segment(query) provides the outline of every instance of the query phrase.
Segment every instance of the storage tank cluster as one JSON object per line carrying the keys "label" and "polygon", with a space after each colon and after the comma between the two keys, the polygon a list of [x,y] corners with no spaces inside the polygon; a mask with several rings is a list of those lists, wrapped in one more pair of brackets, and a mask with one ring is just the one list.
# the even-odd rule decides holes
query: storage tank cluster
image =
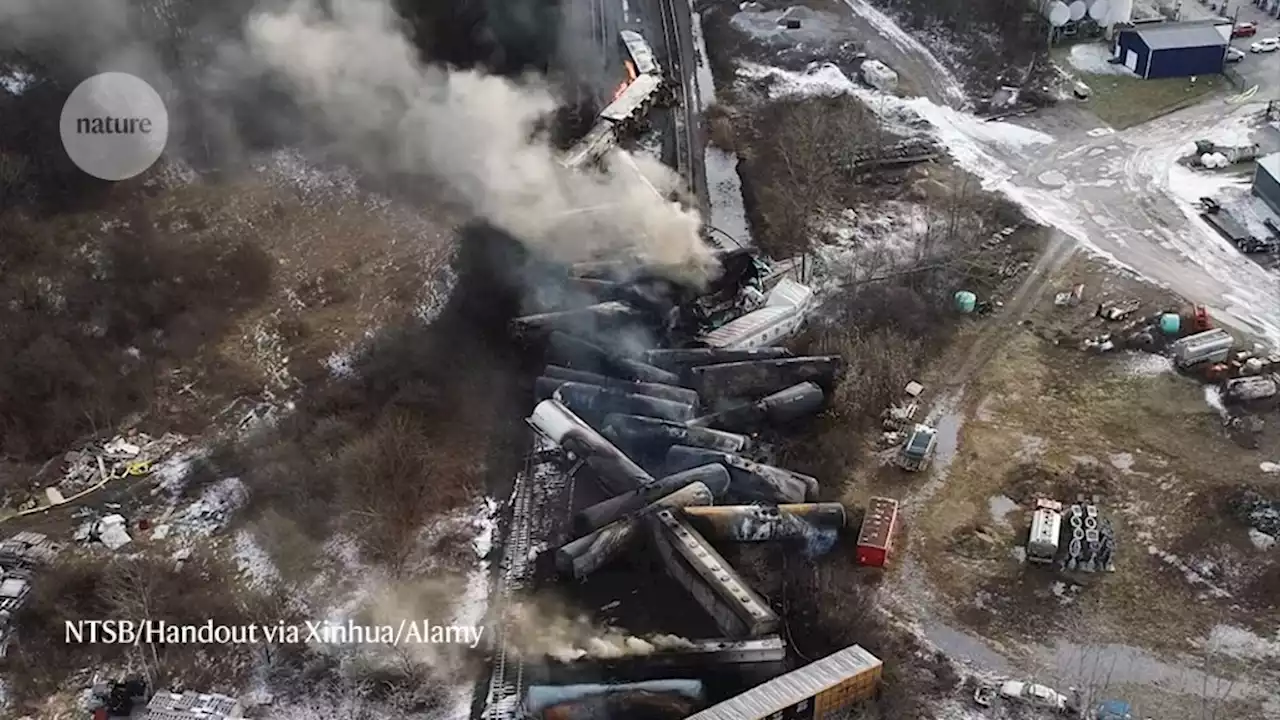
{"label": "storage tank cluster", "polygon": [[1040,13],[1054,28],[1062,27],[1070,23],[1078,22],[1088,19],[1103,27],[1109,27],[1118,23],[1128,22],[1132,11],[1132,0],[1074,0],[1070,2],[1064,2],[1060,0],[1041,0],[1036,4]]}

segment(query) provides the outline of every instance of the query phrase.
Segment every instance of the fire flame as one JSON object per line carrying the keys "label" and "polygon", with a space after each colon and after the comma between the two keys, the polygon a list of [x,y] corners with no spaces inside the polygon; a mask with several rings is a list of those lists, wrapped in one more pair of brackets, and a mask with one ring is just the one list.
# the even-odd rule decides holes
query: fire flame
{"label": "fire flame", "polygon": [[624,61],[627,72],[629,78],[632,82],[638,77],[638,73],[634,64],[629,60]]}
{"label": "fire flame", "polygon": [[625,91],[629,84],[628,82],[623,82],[618,85],[613,94],[612,99],[617,100],[623,93]]}

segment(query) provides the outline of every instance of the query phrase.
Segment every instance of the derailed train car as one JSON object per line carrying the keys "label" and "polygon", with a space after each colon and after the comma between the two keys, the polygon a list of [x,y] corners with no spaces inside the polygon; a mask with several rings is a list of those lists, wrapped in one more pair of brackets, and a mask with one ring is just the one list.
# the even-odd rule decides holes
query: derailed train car
{"label": "derailed train car", "polygon": [[640,75],[647,75],[662,76],[663,72],[661,66],[658,62],[652,48],[644,37],[638,32],[631,30],[623,30],[618,34],[628,57],[628,68],[629,80],[633,81]]}
{"label": "derailed train car", "polygon": [[642,130],[647,124],[648,113],[656,107],[668,105],[675,100],[674,83],[664,73],[650,44],[641,34],[633,30],[622,30],[619,35],[627,57],[626,62],[628,78],[624,87],[600,113],[591,131],[561,158],[562,165],[574,169],[583,169],[603,156],[625,136]]}

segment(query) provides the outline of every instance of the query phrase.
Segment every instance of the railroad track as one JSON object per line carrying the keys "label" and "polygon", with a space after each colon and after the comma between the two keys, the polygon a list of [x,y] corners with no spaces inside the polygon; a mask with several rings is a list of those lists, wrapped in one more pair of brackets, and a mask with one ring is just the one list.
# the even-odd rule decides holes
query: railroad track
{"label": "railroad track", "polygon": [[698,187],[694,175],[696,167],[695,144],[693,140],[693,131],[697,123],[697,114],[689,88],[689,76],[683,64],[683,58],[691,40],[681,32],[674,0],[657,0],[663,30],[664,42],[667,49],[667,59],[671,75],[677,80],[675,92],[676,107],[673,111],[673,120],[676,149],[677,172],[686,183],[696,200]]}
{"label": "railroad track", "polygon": [[488,690],[482,720],[504,720],[514,717],[523,692],[523,665],[513,654],[506,641],[511,596],[523,585],[529,574],[527,566],[529,553],[533,543],[530,511],[533,504],[533,470],[538,448],[536,442],[531,452],[527,454],[523,466],[514,481],[510,501],[510,514],[501,563],[491,596],[497,609],[494,627],[494,646]]}
{"label": "railroad track", "polygon": [[568,523],[572,513],[573,479],[560,472],[556,464],[545,453],[552,445],[536,436],[514,481],[509,502],[509,516],[500,564],[490,597],[492,624],[494,641],[490,664],[490,674],[484,708],[480,716],[481,720],[516,720],[525,688],[524,661],[508,643],[508,632],[512,623],[516,597],[533,581],[537,551],[549,544]]}

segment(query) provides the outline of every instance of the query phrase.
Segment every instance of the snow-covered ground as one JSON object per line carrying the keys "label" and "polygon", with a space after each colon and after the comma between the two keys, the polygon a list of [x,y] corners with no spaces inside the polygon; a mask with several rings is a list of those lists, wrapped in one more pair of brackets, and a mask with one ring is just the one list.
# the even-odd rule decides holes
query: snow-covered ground
{"label": "snow-covered ground", "polygon": [[918,58],[927,64],[948,99],[962,106],[968,101],[964,88],[953,72],[932,53],[915,37],[907,32],[886,14],[873,7],[865,0],[845,0],[845,3],[854,14],[869,23],[879,35],[893,44],[905,55]]}
{"label": "snow-covered ground", "polygon": [[[872,90],[850,79],[835,64],[815,64],[803,73],[746,61],[739,64],[739,76],[754,87],[766,87],[775,98],[853,94],[898,131],[930,134],[949,150],[957,165],[979,177],[984,188],[1006,195],[1040,223],[1056,228],[1093,253],[1134,274],[1166,286],[1196,302],[1206,304],[1215,316],[1280,343],[1280,287],[1275,277],[1244,256],[1200,220],[1192,205],[1203,195],[1226,195],[1243,190],[1241,175],[1201,173],[1179,164],[1188,140],[1205,138],[1221,144],[1240,144],[1251,135],[1260,105],[1214,102],[1184,110],[1141,127],[1118,132],[1107,127],[1062,138],[1013,122],[986,122],[966,112],[920,97],[902,98]],[[1183,559],[1141,539],[1151,557],[1170,566],[1207,597],[1228,596],[1198,559]],[[910,223],[902,223],[890,207],[882,219],[846,218],[831,229],[852,236],[871,236],[877,224],[891,226],[903,239],[910,236]],[[912,605],[926,604],[931,591],[927,578],[913,578],[908,556],[893,589]],[[882,34],[933,64],[930,53],[886,19]],[[1127,372],[1144,375],[1171,372],[1167,361],[1135,358],[1127,363]],[[960,644],[980,651],[977,656],[1003,661],[1014,658],[977,637]],[[1145,655],[1134,664],[1129,682],[1145,686],[1157,667]],[[1086,50],[1076,58],[1084,71],[1112,71],[1112,66]],[[1244,642],[1235,637],[1237,654],[1270,652],[1270,640]],[[971,716],[961,701],[936,709],[939,720]],[[1135,648],[1074,648],[1107,656],[1137,657]],[[1053,650],[1034,650],[1049,672],[1063,669]],[[1237,696],[1265,696],[1268,685],[1261,681],[1247,688],[1237,685]],[[1154,685],[1167,675],[1185,676],[1180,665],[1160,666]],[[847,0],[856,13],[867,16],[863,0]],[[1224,631],[1215,637],[1219,646],[1228,645]],[[819,252],[839,253],[839,242]],[[930,483],[946,476],[943,468]],[[926,636],[942,637],[931,629]]]}
{"label": "snow-covered ground", "polygon": [[1238,140],[1250,118],[1257,118],[1261,105],[1218,102],[1194,107],[1127,131],[1101,134],[1067,143],[1039,131],[1009,122],[989,122],[921,97],[902,99],[858,85],[832,64],[817,65],[804,73],[745,62],[739,70],[744,79],[772,78],[775,96],[850,93],[864,100],[871,109],[901,130],[924,129],[944,144],[961,167],[980,177],[984,188],[1006,195],[1036,221],[1064,232],[1087,249],[1119,267],[1167,287],[1195,302],[1205,304],[1216,317],[1280,345],[1280,286],[1275,276],[1248,258],[1204,223],[1191,203],[1197,197],[1241,184],[1238,176],[1201,174],[1177,164],[1189,139],[1204,137]]}
{"label": "snow-covered ground", "polygon": [[1073,68],[1081,72],[1093,74],[1106,74],[1136,77],[1130,70],[1120,63],[1113,64],[1107,61],[1112,57],[1107,46],[1100,43],[1081,43],[1072,46],[1068,55],[1069,62]]}

